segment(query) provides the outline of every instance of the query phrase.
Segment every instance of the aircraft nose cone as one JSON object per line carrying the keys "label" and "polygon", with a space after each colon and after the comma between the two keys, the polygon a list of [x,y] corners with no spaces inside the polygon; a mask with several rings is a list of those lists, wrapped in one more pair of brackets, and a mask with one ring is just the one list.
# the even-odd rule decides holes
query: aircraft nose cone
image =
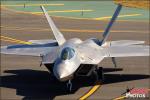
{"label": "aircraft nose cone", "polygon": [[58,71],[57,69],[56,73],[56,77],[60,80],[66,76],[64,71],[62,70],[63,71]]}
{"label": "aircraft nose cone", "polygon": [[58,80],[63,81],[64,81],[64,78],[67,77],[67,70],[63,67],[59,66],[55,66],[55,68],[53,70],[54,74]]}

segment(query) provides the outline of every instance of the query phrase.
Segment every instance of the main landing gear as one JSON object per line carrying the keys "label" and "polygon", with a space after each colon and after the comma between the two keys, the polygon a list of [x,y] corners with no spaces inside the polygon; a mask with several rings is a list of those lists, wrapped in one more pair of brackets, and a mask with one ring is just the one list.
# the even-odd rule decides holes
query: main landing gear
{"label": "main landing gear", "polygon": [[[79,74],[75,73],[77,74],[75,75],[79,75],[79,77],[83,76],[87,77],[85,76],[90,77],[93,79],[94,79],[95,82],[100,82],[101,84],[104,80],[104,76],[103,69],[102,67],[98,67],[97,65],[92,65],[91,68],[90,67],[88,71],[86,71],[86,69],[79,70],[78,73]],[[72,90],[72,85],[73,87],[71,80],[68,80],[66,84],[67,93],[68,91],[70,93]],[[87,73],[87,74],[83,72],[82,71],[88,72]],[[86,66],[82,68],[87,68],[87,66]]]}
{"label": "main landing gear", "polygon": [[72,91],[72,83],[70,79],[66,84],[67,86],[67,91],[70,92]]}
{"label": "main landing gear", "polygon": [[117,65],[115,57],[112,57],[112,62],[115,68],[117,68]]}
{"label": "main landing gear", "polygon": [[94,77],[95,75],[95,80],[98,81],[103,82],[104,81],[104,77],[103,68],[101,67],[95,66],[94,65],[95,69],[93,72]]}

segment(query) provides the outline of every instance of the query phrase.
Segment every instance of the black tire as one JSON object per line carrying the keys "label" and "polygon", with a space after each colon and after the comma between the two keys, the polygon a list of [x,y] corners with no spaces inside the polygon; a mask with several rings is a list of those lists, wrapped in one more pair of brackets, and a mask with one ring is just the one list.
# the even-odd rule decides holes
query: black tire
{"label": "black tire", "polygon": [[92,73],[90,74],[90,78],[94,81],[98,81],[98,78],[97,67],[96,65],[92,65],[93,69],[92,67]]}
{"label": "black tire", "polygon": [[97,70],[98,78],[102,83],[104,81],[104,77],[103,68],[101,67],[100,66]]}

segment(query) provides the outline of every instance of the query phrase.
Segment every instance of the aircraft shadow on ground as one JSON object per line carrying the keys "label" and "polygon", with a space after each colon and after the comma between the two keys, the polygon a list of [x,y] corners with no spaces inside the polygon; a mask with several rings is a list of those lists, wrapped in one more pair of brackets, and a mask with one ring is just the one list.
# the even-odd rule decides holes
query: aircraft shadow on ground
{"label": "aircraft shadow on ground", "polygon": [[[53,78],[51,74],[46,71],[29,70],[23,69],[25,70],[6,70],[5,73],[10,73],[13,75],[0,76],[1,80],[0,87],[3,87],[16,89],[16,94],[22,96],[24,96],[24,100],[31,100],[35,99],[35,100],[39,99],[50,100],[56,97],[56,96],[65,95],[69,94],[66,90],[66,83],[63,83],[58,81],[54,78]],[[104,84],[108,84],[120,82],[135,80],[150,78],[150,75],[125,74],[119,75],[121,74],[105,74],[105,80]],[[79,88],[89,86],[93,86],[95,83],[93,79],[80,77],[73,80],[72,79],[73,86],[73,90],[70,94],[72,94],[76,92]],[[107,72],[110,71],[116,71],[111,68],[107,68],[107,69],[103,70]],[[118,69],[117,71],[119,71]]]}

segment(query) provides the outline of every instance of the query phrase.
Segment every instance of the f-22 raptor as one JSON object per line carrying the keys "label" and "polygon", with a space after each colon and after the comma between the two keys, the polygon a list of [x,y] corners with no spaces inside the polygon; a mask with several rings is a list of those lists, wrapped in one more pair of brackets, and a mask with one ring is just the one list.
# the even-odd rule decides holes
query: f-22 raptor
{"label": "f-22 raptor", "polygon": [[57,79],[62,82],[67,82],[67,90],[71,91],[72,89],[72,84],[71,80],[76,76],[89,76],[93,74],[95,74],[96,78],[99,80],[103,80],[103,69],[102,67],[98,67],[98,65],[103,59],[108,57],[112,58],[112,60],[115,66],[116,66],[115,57],[120,57],[141,56],[149,56],[149,45],[142,45],[145,41],[126,40],[111,41],[109,42],[106,41],[108,37],[112,26],[120,12],[123,6],[119,4],[116,9],[105,30],[103,34],[103,39],[91,38],[84,41],[78,38],[74,38],[67,40],[64,37],[57,27],[55,25],[52,19],[48,14],[46,10],[42,5],[41,7],[42,11],[43,11],[55,37],[55,40],[51,39],[43,40],[30,40],[28,41],[33,43],[31,44],[23,44],[4,46],[1,47],[1,53],[4,54],[26,55],[35,56],[40,56],[42,60],[40,65],[45,65],[48,69],[54,76]]}

